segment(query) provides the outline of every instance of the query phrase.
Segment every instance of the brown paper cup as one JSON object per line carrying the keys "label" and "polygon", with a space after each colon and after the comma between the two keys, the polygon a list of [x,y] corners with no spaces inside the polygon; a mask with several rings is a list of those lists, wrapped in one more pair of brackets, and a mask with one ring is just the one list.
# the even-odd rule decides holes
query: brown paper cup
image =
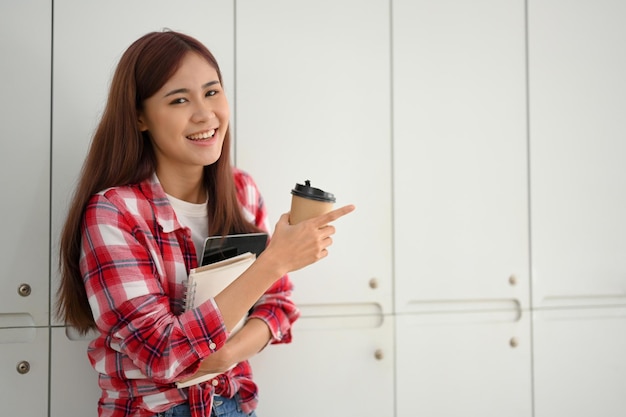
{"label": "brown paper cup", "polygon": [[329,193],[317,188],[311,187],[309,179],[303,184],[297,184],[291,192],[292,196],[290,215],[289,220],[290,224],[294,225],[300,222],[326,213],[332,210],[335,202],[335,198],[333,194]]}
{"label": "brown paper cup", "polygon": [[330,202],[325,202],[308,199],[292,195],[291,208],[289,220],[290,224],[294,225],[302,221],[327,213],[333,209],[334,203]]}

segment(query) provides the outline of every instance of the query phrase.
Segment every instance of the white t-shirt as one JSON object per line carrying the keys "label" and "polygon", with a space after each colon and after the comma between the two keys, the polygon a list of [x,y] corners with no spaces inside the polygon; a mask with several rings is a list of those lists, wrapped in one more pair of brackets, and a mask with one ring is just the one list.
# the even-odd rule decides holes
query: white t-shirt
{"label": "white t-shirt", "polygon": [[207,202],[198,204],[185,201],[176,198],[168,194],[166,194],[173,208],[178,220],[183,226],[188,227],[191,231],[192,238],[196,251],[198,261],[200,264],[204,242],[208,235],[208,219]]}

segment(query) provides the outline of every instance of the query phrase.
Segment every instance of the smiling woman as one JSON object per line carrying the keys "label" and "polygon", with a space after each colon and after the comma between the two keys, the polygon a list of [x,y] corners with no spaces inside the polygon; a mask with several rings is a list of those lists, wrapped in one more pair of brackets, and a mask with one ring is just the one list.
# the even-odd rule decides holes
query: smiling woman
{"label": "smiling woman", "polygon": [[179,68],[172,76],[155,94],[144,101],[143,107],[139,113],[139,124],[141,132],[147,132],[153,145],[157,164],[157,175],[164,189],[176,198],[192,202],[200,203],[206,200],[201,185],[203,167],[215,163],[221,155],[224,138],[228,128],[230,114],[228,102],[222,88],[216,69],[197,53],[189,52],[183,57]]}
{"label": "smiling woman", "polygon": [[[207,236],[268,231],[267,216],[261,196],[251,176],[230,165],[229,105],[223,90],[221,72],[212,54],[199,41],[183,34],[169,31],[149,33],[136,41],[124,53],[115,72],[104,114],[94,135],[61,237],[60,254],[61,282],[58,295],[58,316],[83,333],[93,329],[97,335],[88,348],[89,359],[97,372],[102,393],[98,408],[99,416],[119,417],[167,415],[207,417],[217,413],[222,416],[254,416],[258,395],[248,359],[269,344],[291,342],[291,326],[300,314],[290,298],[292,285],[286,273],[305,267],[326,256],[336,228],[328,224],[353,210],[349,205],[295,225],[289,225],[287,212],[278,220],[270,243],[254,263],[221,293],[190,311],[183,311],[184,287],[190,270],[198,265],[198,252]],[[214,379],[179,390],[175,383],[201,373],[217,373]],[[231,331],[245,314],[248,318],[243,328],[231,336]]]}

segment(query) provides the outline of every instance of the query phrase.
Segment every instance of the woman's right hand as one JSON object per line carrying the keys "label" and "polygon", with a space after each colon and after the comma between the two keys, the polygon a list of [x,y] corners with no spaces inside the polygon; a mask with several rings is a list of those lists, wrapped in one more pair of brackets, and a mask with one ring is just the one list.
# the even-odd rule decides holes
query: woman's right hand
{"label": "woman's right hand", "polygon": [[260,256],[271,259],[283,274],[298,270],[322,259],[328,255],[328,248],[332,243],[332,237],[336,230],[330,223],[351,212],[355,209],[355,205],[347,205],[324,214],[301,222],[295,225],[289,224],[289,213],[283,214],[277,223],[273,234],[268,246]]}
{"label": "woman's right hand", "polygon": [[335,232],[335,227],[329,224],[356,209],[353,205],[348,205],[319,216],[299,223],[295,225],[290,225],[288,219],[288,213],[282,215],[276,225],[274,233],[266,249],[260,254],[258,259],[240,276],[215,297],[215,302],[221,313],[226,327],[229,331],[233,329],[242,317],[270,286],[286,274],[309,265],[327,256],[329,247],[332,243],[332,236]]}

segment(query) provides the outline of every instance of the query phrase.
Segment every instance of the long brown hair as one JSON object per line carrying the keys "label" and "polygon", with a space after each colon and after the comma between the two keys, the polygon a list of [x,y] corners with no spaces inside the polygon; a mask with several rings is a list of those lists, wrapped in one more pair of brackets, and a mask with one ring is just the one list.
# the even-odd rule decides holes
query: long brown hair
{"label": "long brown hair", "polygon": [[[148,33],[136,41],[125,51],[118,64],[111,83],[108,100],[102,117],[93,137],[68,214],[61,236],[59,265],[61,277],[56,313],[58,317],[84,334],[95,327],[93,315],[89,305],[79,265],[83,216],[87,202],[93,194],[110,187],[139,183],[152,175],[156,168],[156,161],[152,145],[147,132],[141,132],[138,125],[139,115],[145,100],[155,94],[176,71],[187,53],[194,52],[205,58],[215,69],[222,84],[222,77],[218,64],[210,51],[196,39],[178,32],[165,31]],[[209,195],[208,213],[211,220],[209,233],[212,235],[258,231],[256,227],[244,219],[238,203],[230,159],[231,137],[229,129],[225,134],[221,156],[215,163],[204,168],[204,185]]]}

